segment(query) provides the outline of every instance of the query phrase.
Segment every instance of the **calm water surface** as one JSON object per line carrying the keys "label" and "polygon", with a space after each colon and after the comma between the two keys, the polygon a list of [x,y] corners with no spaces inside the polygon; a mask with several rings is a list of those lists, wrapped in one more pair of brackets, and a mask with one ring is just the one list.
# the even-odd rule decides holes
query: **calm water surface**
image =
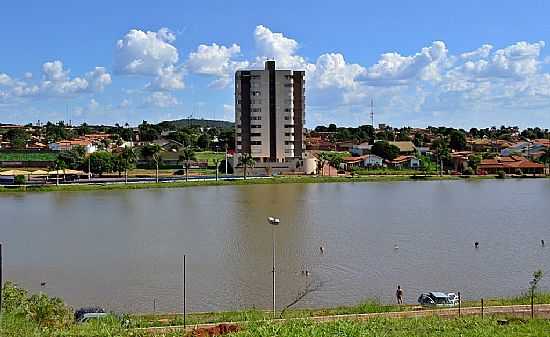
{"label": "calm water surface", "polygon": [[[278,308],[290,302],[310,283],[318,290],[309,294],[299,305],[306,307],[344,305],[375,297],[390,303],[397,283],[404,288],[406,302],[414,302],[420,292],[428,290],[459,290],[468,298],[514,295],[525,289],[533,271],[540,268],[550,272],[550,180],[536,180],[411,182],[234,186],[152,190],[0,195],[0,239],[4,244],[4,277],[34,291],[42,290],[65,299],[73,306],[97,304],[113,310],[152,311],[154,298],[160,311],[181,310],[182,255],[187,254],[188,311],[198,311],[249,308],[269,308],[271,301],[271,228],[266,222],[266,216],[279,216],[282,224],[276,229],[277,283]],[[550,288],[549,277],[542,281],[542,287]],[[301,273],[306,269],[312,271],[308,279]],[[480,249],[473,249],[473,241],[480,241]],[[547,248],[541,247],[540,240],[546,238]],[[47,281],[46,288],[40,289],[40,281]],[[318,248],[326,247],[323,255]]]}

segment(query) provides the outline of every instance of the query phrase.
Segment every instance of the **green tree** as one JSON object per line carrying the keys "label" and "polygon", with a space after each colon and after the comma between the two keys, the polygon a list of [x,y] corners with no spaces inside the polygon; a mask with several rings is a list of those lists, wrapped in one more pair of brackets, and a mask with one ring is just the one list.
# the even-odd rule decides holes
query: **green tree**
{"label": "green tree", "polygon": [[336,168],[337,172],[338,170],[340,165],[343,161],[343,154],[341,153],[329,153],[328,160],[330,166]]}
{"label": "green tree", "polygon": [[197,142],[197,146],[205,151],[209,149],[211,140],[209,134],[205,133],[203,133],[198,137]]}
{"label": "green tree", "polygon": [[389,143],[385,141],[377,141],[372,147],[371,151],[372,153],[381,157],[388,160],[392,160],[399,156],[400,151],[398,147]]}
{"label": "green tree", "polygon": [[254,166],[255,162],[255,161],[249,153],[246,153],[242,154],[240,161],[243,166],[243,176],[245,180],[247,177],[247,168],[250,167],[252,168]]}
{"label": "green tree", "polygon": [[449,144],[450,148],[456,150],[461,151],[465,149],[466,147],[466,138],[464,133],[460,131],[456,130],[454,130],[450,132],[449,137]]}
{"label": "green tree", "polygon": [[190,147],[185,147],[181,152],[180,156],[179,157],[179,161],[183,163],[185,170],[186,177],[186,181],[188,181],[188,176],[189,170],[191,166],[191,162],[197,160],[196,158],[195,151]]}
{"label": "green tree", "polygon": [[317,159],[317,174],[323,176],[324,176],[324,167],[328,161],[329,159],[330,154],[327,152],[322,152],[318,154]]}
{"label": "green tree", "polygon": [[62,165],[64,169],[80,169],[84,162],[85,149],[82,147],[76,147],[72,149],[65,151],[61,151],[57,157],[57,161],[62,161],[64,165]]}
{"label": "green tree", "polygon": [[143,156],[154,164],[156,169],[156,181],[158,184],[159,180],[159,166],[161,162],[162,158],[161,157],[162,148],[160,145],[156,144],[150,144],[143,146],[141,150]]}
{"label": "green tree", "polygon": [[470,167],[473,171],[475,175],[482,159],[480,155],[473,155],[469,157],[468,162],[468,167]]}
{"label": "green tree", "polygon": [[91,154],[88,158],[89,162],[90,160],[89,166],[92,173],[97,174],[101,176],[105,173],[112,172],[114,165],[113,157],[112,153],[105,151],[98,151]]}
{"label": "green tree", "polygon": [[22,149],[26,148],[27,143],[30,138],[30,134],[27,133],[24,129],[20,128],[13,128],[15,129],[11,129],[6,133],[6,137],[9,141],[12,147],[16,149]]}
{"label": "green tree", "polygon": [[132,168],[133,168],[137,160],[137,155],[136,150],[132,147],[125,147],[122,151],[120,155],[120,158],[123,164],[123,166],[125,177],[125,183],[129,182],[128,181],[128,171]]}

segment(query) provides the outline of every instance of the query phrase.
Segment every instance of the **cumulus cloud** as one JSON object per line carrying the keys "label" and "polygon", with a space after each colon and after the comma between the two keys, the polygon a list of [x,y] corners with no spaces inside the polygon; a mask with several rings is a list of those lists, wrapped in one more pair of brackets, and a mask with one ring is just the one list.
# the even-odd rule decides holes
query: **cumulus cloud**
{"label": "cumulus cloud", "polygon": [[103,91],[105,87],[111,84],[111,76],[104,67],[97,67],[83,76],[70,78],[70,70],[66,69],[60,60],[54,60],[56,61],[46,62],[42,65],[42,78],[38,81],[32,81],[32,76],[27,73],[24,76],[24,80],[14,79],[5,74],[0,74],[0,83],[10,87],[6,95],[13,97],[27,97],[36,96],[55,97],[72,96],[84,93],[91,93]]}
{"label": "cumulus cloud", "polygon": [[172,44],[176,39],[175,34],[166,28],[162,28],[156,32],[133,29],[128,32],[123,38],[117,41],[115,51],[114,69],[117,74],[128,75],[138,75],[154,77],[151,83],[148,84],[148,88],[152,90],[176,90],[184,88],[183,73],[181,67],[177,65],[179,58],[179,54],[177,48]]}
{"label": "cumulus cloud", "polygon": [[2,73],[0,73],[0,85],[4,86],[8,86],[12,84],[12,80],[10,76],[6,74]]}
{"label": "cumulus cloud", "polygon": [[177,99],[177,98],[168,93],[164,92],[155,92],[148,96],[145,100],[145,104],[151,106],[160,108],[164,108],[173,107],[179,105],[180,103]]}
{"label": "cumulus cloud", "polygon": [[199,45],[196,51],[190,53],[186,64],[187,69],[191,72],[196,74],[214,76],[218,78],[210,83],[210,87],[217,88],[225,88],[231,81],[233,75],[236,70],[248,67],[249,63],[246,61],[238,61],[233,59],[240,54],[240,45],[234,44],[228,47],[214,43],[210,45],[203,44]]}
{"label": "cumulus cloud", "polygon": [[281,33],[273,32],[268,28],[262,25],[255,27],[254,36],[255,43],[259,53],[259,56],[256,61],[256,65],[259,66],[263,65],[263,61],[267,59],[274,59],[278,63],[280,67],[293,69],[298,68],[306,69],[308,65],[305,58],[296,54],[299,46],[298,42],[296,40],[286,37]]}

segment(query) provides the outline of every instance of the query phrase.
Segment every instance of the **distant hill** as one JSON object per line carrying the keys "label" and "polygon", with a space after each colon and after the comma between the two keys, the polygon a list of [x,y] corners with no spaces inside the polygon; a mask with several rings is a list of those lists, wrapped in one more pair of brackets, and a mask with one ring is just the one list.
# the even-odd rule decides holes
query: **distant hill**
{"label": "distant hill", "polygon": [[175,127],[181,127],[194,126],[205,127],[210,128],[208,127],[227,128],[234,128],[234,123],[232,122],[220,120],[198,119],[179,119],[181,120],[165,121],[158,124],[167,124],[172,125]]}

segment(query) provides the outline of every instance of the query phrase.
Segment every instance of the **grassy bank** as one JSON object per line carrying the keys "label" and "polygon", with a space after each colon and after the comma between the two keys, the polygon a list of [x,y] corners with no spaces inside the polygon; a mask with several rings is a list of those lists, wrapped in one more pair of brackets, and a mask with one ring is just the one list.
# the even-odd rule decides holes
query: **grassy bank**
{"label": "grassy bank", "polygon": [[[428,336],[449,337],[453,336],[472,337],[488,336],[497,337],[520,336],[547,336],[550,329],[550,320],[537,319],[531,320],[525,320],[510,318],[508,324],[500,325],[496,318],[485,318],[469,317],[458,319],[444,319],[435,317],[409,319],[390,319],[378,318],[362,322],[354,320],[342,320],[326,323],[317,323],[307,320],[295,320],[282,323],[256,322],[242,325],[240,332],[231,335],[237,337],[264,337],[343,336],[384,336],[403,337]],[[152,334],[131,329],[126,329],[115,319],[56,328],[44,328],[31,321],[25,320],[13,315],[8,315],[3,317],[0,327],[2,337],[18,337],[22,336],[31,337],[60,337],[64,336],[85,337],[95,337],[112,336],[127,337],[163,336],[167,337],[184,336],[182,332]]]}
{"label": "grassy bank", "polygon": [[[462,178],[451,176],[413,176],[377,175],[375,176],[339,177],[296,176],[285,176],[269,178],[251,178],[244,180],[240,179],[232,180],[225,180],[191,181],[187,182],[183,181],[159,183],[150,182],[125,184],[121,183],[111,184],[86,184],[64,185],[57,186],[53,185],[34,187],[18,187],[0,188],[0,193],[5,192],[41,192],[64,191],[86,191],[109,190],[126,190],[139,189],[162,188],[176,188],[202,186],[246,185],[267,184],[281,184],[290,183],[294,184],[301,183],[307,184],[312,183],[374,182],[395,181],[430,180],[459,180]],[[479,179],[489,179],[487,176]],[[473,180],[478,178],[469,178]]]}
{"label": "grassy bank", "polygon": [[[418,305],[406,305],[384,304],[376,300],[367,300],[356,305],[314,309],[290,309],[277,316],[279,318],[289,319],[290,318],[304,318],[324,316],[378,313],[411,311],[422,310]],[[250,322],[266,320],[273,318],[272,313],[268,311],[252,310],[245,310],[243,311],[209,312],[199,313],[189,313],[186,318],[186,322],[191,325],[196,324],[227,322]],[[134,326],[139,327],[164,326],[175,325],[183,325],[183,316],[174,314],[146,314],[142,315],[133,315],[131,318]],[[530,296],[526,295],[521,295],[516,297],[504,298],[492,298],[484,299],[484,306],[526,305],[530,304]],[[550,293],[537,293],[535,300],[535,304],[550,304]],[[463,301],[462,308],[477,307],[481,305],[480,301]]]}

